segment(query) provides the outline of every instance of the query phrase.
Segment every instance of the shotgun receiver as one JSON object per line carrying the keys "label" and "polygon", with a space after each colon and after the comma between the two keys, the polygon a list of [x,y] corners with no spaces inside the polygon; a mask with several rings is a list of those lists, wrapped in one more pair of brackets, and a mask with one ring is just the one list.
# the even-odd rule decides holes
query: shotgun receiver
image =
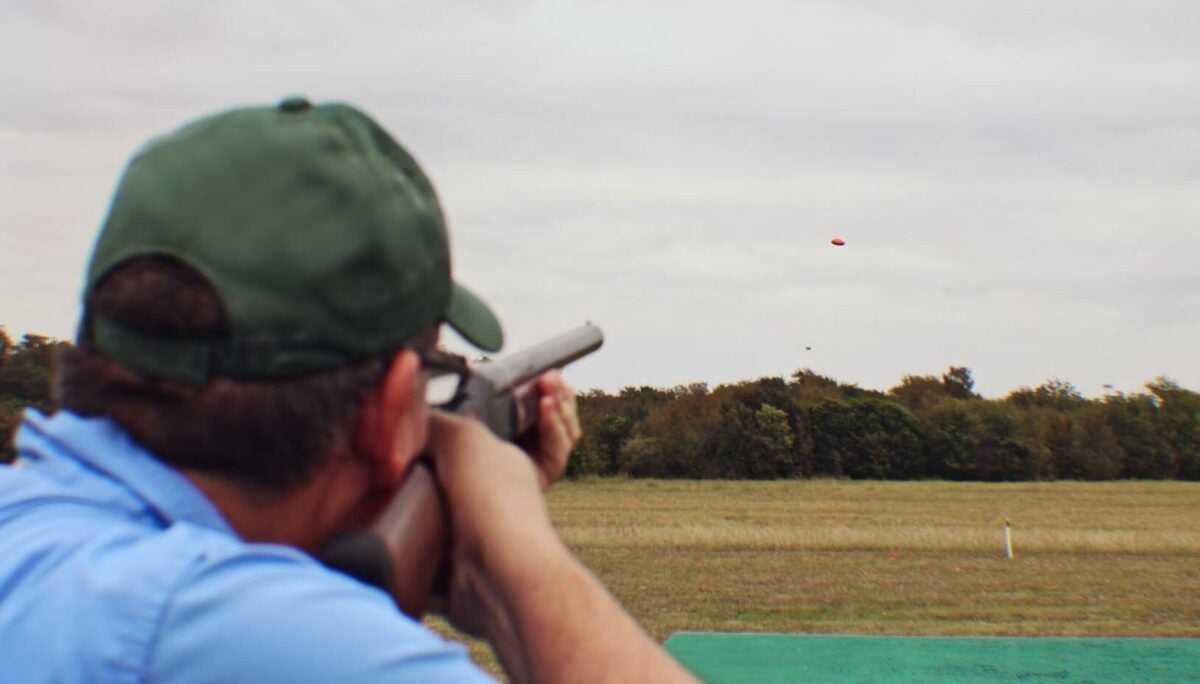
{"label": "shotgun receiver", "polygon": [[[438,593],[438,584],[445,559],[448,528],[445,505],[430,464],[419,460],[370,528],[340,534],[325,544],[318,557],[326,565],[386,591],[404,613],[419,620],[432,594]],[[588,323],[521,351],[495,360],[482,361],[471,366],[465,382],[447,409],[457,414],[476,417],[501,438],[512,442],[532,431],[538,420],[538,393],[533,381],[545,371],[562,367],[600,348],[604,336],[598,326]]]}

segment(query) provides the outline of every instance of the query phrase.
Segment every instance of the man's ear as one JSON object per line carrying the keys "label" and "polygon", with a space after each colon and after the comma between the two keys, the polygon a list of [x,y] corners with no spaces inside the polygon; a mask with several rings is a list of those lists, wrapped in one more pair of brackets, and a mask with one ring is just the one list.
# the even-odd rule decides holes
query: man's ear
{"label": "man's ear", "polygon": [[424,426],[418,424],[423,417],[424,399],[417,394],[420,378],[420,359],[412,349],[403,349],[392,358],[382,382],[365,399],[357,424],[356,445],[360,454],[370,459],[374,483],[387,488],[398,484],[423,445]]}

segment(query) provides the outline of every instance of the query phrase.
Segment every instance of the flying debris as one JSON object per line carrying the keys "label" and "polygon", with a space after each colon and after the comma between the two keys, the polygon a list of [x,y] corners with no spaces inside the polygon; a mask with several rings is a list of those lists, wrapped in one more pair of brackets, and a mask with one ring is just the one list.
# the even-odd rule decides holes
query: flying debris
{"label": "flying debris", "polygon": [[811,351],[811,346],[806,346],[805,349],[807,351]]}
{"label": "flying debris", "polygon": [[845,243],[844,239],[840,237],[835,237],[831,240],[831,244],[838,246],[843,246]]}

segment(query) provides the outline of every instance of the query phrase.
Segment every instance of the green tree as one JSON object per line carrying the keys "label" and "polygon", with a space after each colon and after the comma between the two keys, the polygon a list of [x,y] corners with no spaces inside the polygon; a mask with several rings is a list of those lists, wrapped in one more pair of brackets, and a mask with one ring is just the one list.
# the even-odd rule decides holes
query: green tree
{"label": "green tree", "polygon": [[925,422],[925,431],[931,474],[950,480],[969,480],[977,478],[975,452],[978,446],[973,414],[962,400],[948,400],[940,403],[931,411]]}
{"label": "green tree", "polygon": [[597,452],[601,466],[601,474],[614,474],[620,471],[621,467],[620,454],[625,443],[633,435],[634,422],[625,416],[614,414],[606,414],[597,421],[593,427],[593,444],[597,445]]}
{"label": "green tree", "polygon": [[978,397],[973,391],[974,381],[970,369],[965,367],[957,367],[951,366],[942,376],[942,386],[946,395],[958,399],[971,399]]}
{"label": "green tree", "polygon": [[871,396],[851,400],[843,404],[827,402],[816,407],[809,414],[813,436],[817,473],[859,478],[882,479],[900,479],[918,476],[926,472],[922,430],[916,418],[903,407],[892,401]]}
{"label": "green tree", "polygon": [[623,388],[619,394],[614,396],[599,390],[591,390],[580,394],[577,399],[580,420],[583,431],[583,439],[574,452],[572,459],[578,459],[579,463],[569,466],[568,474],[572,476],[595,474],[615,474],[623,468],[620,459],[621,450],[626,441],[632,437],[637,426],[654,408],[672,400],[672,391],[645,386]]}
{"label": "green tree", "polygon": [[757,462],[759,471],[774,477],[788,477],[795,474],[795,462],[793,450],[794,440],[788,413],[764,402],[754,414],[754,422],[757,429],[753,443],[758,453]]}
{"label": "green tree", "polygon": [[813,433],[811,425],[811,412],[814,407],[826,402],[842,403],[845,399],[842,392],[842,385],[832,378],[817,373],[807,368],[794,371],[788,384],[794,409],[794,447],[797,463],[797,475],[804,477],[810,477],[819,473]]}
{"label": "green tree", "polygon": [[978,399],[947,399],[936,406],[922,422],[925,428],[926,442],[932,474],[946,479],[994,481],[1026,479],[1032,452],[1023,440],[1019,427],[1020,411],[1006,402]]}
{"label": "green tree", "polygon": [[966,403],[973,415],[972,435],[974,442],[974,478],[986,481],[1009,481],[1022,480],[1028,477],[1032,451],[1022,439],[1019,430],[1019,412],[1013,405],[997,401],[977,400]]}
{"label": "green tree", "polygon": [[653,437],[632,437],[624,443],[621,449],[621,460],[624,472],[635,477],[658,478],[666,477],[660,450],[660,441]]}
{"label": "green tree", "polygon": [[893,399],[915,414],[920,415],[931,409],[948,396],[944,383],[934,376],[928,375],[923,376],[903,375],[900,384],[888,390],[889,397]]}
{"label": "green tree", "polygon": [[[801,464],[802,456],[795,437],[799,428],[800,410],[797,405],[793,387],[779,377],[762,377],[753,381],[720,386],[712,393],[719,407],[716,432],[712,443],[715,447],[713,454],[717,471],[729,473],[729,477],[748,478],[770,478],[793,477],[804,474]],[[773,413],[768,424],[761,422],[767,419],[761,408],[765,405],[782,412],[788,438],[779,442],[769,437],[770,447],[761,442],[762,435],[775,430]],[[786,442],[786,448],[777,446]]]}
{"label": "green tree", "polygon": [[654,407],[675,399],[673,391],[647,386],[621,388],[619,396],[618,409],[620,413],[633,423],[640,422]]}
{"label": "green tree", "polygon": [[1139,393],[1131,395],[1111,394],[1105,397],[1103,407],[1105,419],[1125,455],[1125,467],[1120,477],[1140,479],[1161,479],[1173,477],[1176,471],[1172,451],[1157,432],[1158,408],[1158,399],[1152,395]]}
{"label": "green tree", "polygon": [[736,399],[726,401],[720,408],[721,417],[717,435],[717,456],[725,476],[738,479],[768,479],[792,477],[797,473],[793,449],[794,442],[786,411],[763,402],[756,410]]}
{"label": "green tree", "polygon": [[1170,378],[1160,377],[1145,386],[1159,401],[1157,430],[1171,451],[1176,468],[1175,475],[1181,479],[1200,480],[1200,394],[1184,388]]}
{"label": "green tree", "polygon": [[843,464],[845,459],[843,451],[845,436],[853,433],[856,429],[854,411],[842,401],[826,401],[808,409],[806,421],[812,443],[812,467],[814,475],[842,477],[847,475]]}
{"label": "green tree", "polygon": [[1034,480],[1043,481],[1054,480],[1056,476],[1055,454],[1044,440],[1045,426],[1045,415],[1053,410],[1034,407],[1022,407],[1006,398],[1004,402],[1014,406],[1016,416],[1018,440],[1028,448],[1029,452],[1026,469],[1026,478]]}
{"label": "green tree", "polygon": [[1006,397],[1006,401],[1023,408],[1052,408],[1064,411],[1080,407],[1086,402],[1076,387],[1069,382],[1054,378],[1033,389],[1023,387],[1011,393]]}
{"label": "green tree", "polygon": [[1107,480],[1119,478],[1126,468],[1126,454],[1119,442],[1112,428],[1107,421],[1103,407],[1098,405],[1090,405],[1074,413],[1076,447],[1081,454],[1081,466],[1083,477],[1090,480]]}
{"label": "green tree", "polygon": [[673,388],[673,400],[658,405],[639,423],[633,435],[621,451],[622,470],[633,477],[690,478],[718,477],[719,469],[715,454],[715,442],[720,416],[718,401],[708,390],[704,382]]}
{"label": "green tree", "polygon": [[841,390],[841,385],[834,379],[817,373],[807,368],[793,371],[788,386],[796,406],[802,409],[810,408],[826,401],[840,401],[844,399]]}
{"label": "green tree", "polygon": [[1121,472],[1124,465],[1124,454],[1111,429],[1105,421],[1102,409],[1082,405],[1074,411],[1066,411],[1055,408],[1040,408],[1033,411],[1036,421],[1036,440],[1049,456],[1050,477],[1060,479],[1093,480],[1117,477]]}
{"label": "green tree", "polygon": [[1041,412],[1041,441],[1051,453],[1054,466],[1054,478],[1059,479],[1085,479],[1085,466],[1086,454],[1082,452],[1078,440],[1078,432],[1069,412],[1055,408],[1044,408]]}

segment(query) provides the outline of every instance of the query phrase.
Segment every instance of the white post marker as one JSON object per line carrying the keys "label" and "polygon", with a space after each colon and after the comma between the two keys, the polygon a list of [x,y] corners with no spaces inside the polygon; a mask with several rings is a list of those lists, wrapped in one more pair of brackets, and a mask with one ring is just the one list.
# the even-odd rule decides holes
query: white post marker
{"label": "white post marker", "polygon": [[1013,560],[1013,555],[1011,537],[1011,528],[1008,520],[1006,519],[1004,527],[1004,533],[1005,555],[1008,560]]}

